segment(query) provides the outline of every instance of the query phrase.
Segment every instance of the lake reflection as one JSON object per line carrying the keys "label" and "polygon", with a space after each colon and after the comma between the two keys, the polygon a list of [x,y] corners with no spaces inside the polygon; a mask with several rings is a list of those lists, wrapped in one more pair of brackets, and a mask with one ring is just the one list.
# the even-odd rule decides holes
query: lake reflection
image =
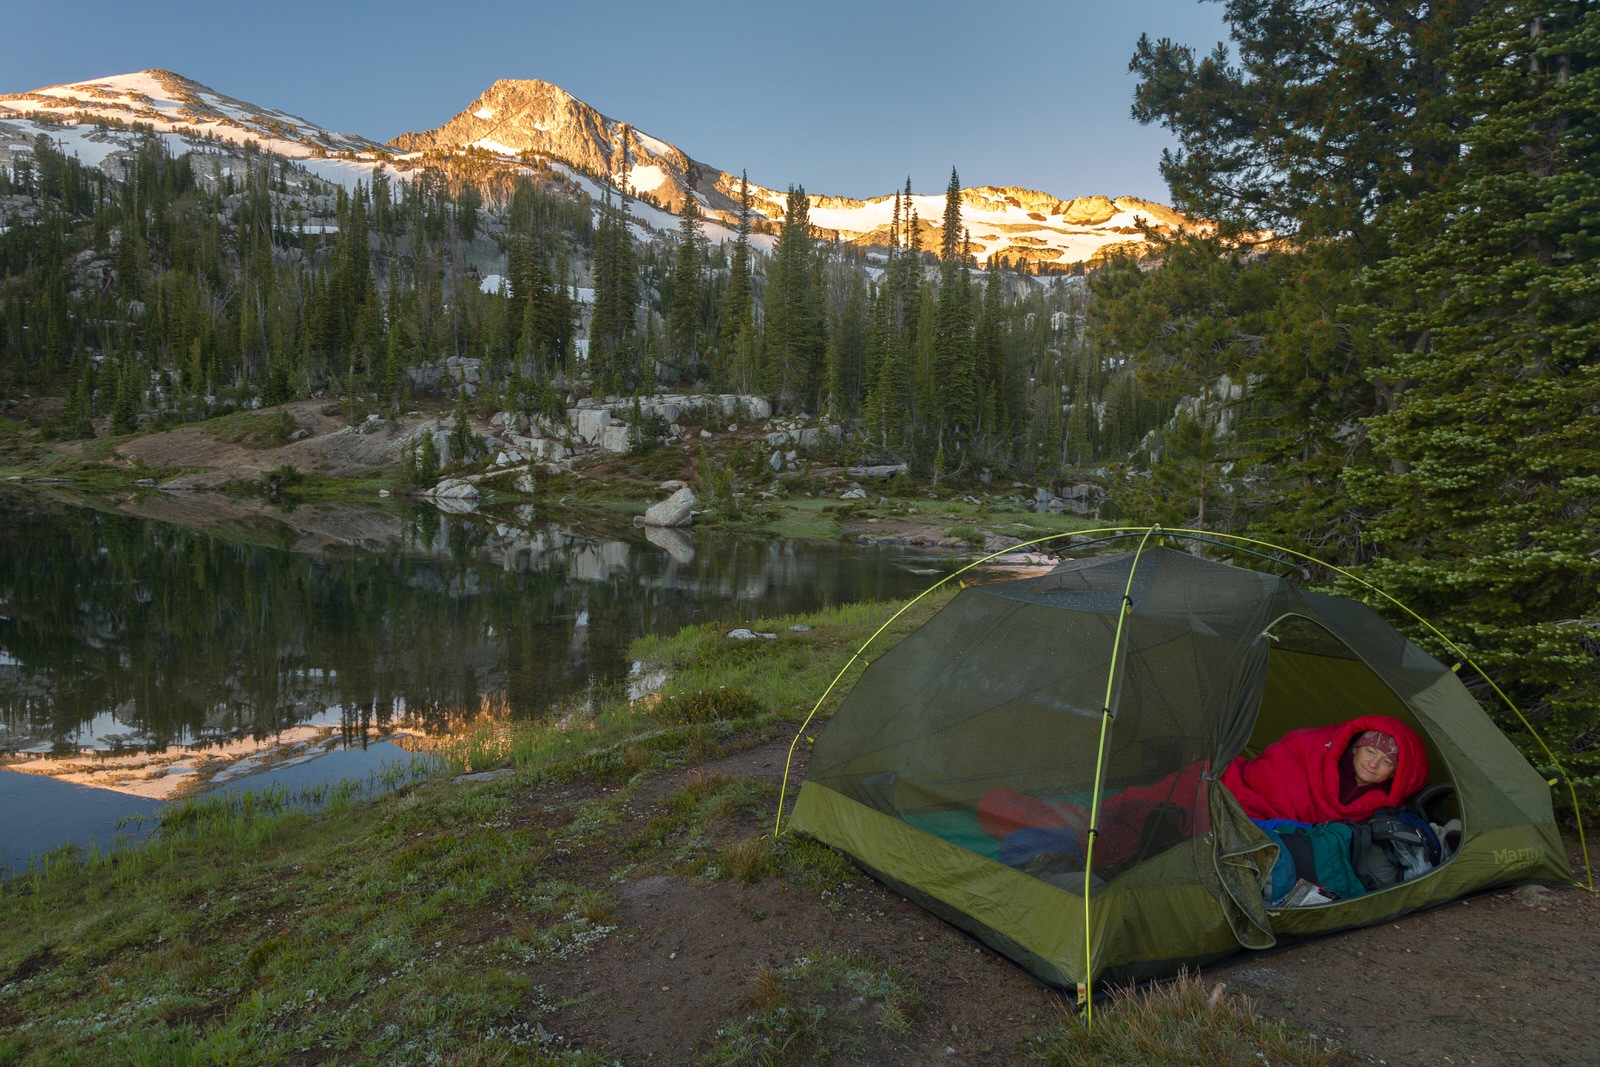
{"label": "lake reflection", "polygon": [[[202,498],[132,497],[119,512],[0,493],[0,752],[60,760],[80,753],[165,754],[159,767],[123,777],[151,781],[192,771],[195,751],[247,751],[254,743],[302,737],[359,746],[387,733],[442,735],[483,714],[524,719],[628,678],[627,646],[636,636],[709,620],[731,624],[850,601],[908,596],[930,585],[929,560],[905,551],[828,543],[748,541],[581,529],[540,521],[529,508],[502,522],[404,505],[386,509],[321,506],[242,516],[239,502],[216,497],[214,508],[230,521],[207,532],[154,519],[173,506],[207,514]],[[126,791],[165,796],[165,784]]]}

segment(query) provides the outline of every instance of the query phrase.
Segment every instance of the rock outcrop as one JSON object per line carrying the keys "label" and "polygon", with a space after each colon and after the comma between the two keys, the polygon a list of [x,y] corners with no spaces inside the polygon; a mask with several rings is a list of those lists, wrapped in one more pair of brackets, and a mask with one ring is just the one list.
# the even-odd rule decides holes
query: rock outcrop
{"label": "rock outcrop", "polygon": [[646,527],[666,527],[673,528],[690,526],[692,522],[692,509],[697,499],[692,490],[685,488],[676,491],[670,498],[647,509],[644,515],[644,523]]}
{"label": "rock outcrop", "polygon": [[609,118],[557,86],[540,80],[501,79],[445,124],[431,131],[405,133],[391,140],[389,147],[399,153],[445,151],[472,145],[498,153],[532,152],[552,157],[590,175],[616,183],[626,180],[631,191],[675,212],[691,188],[705,211],[728,221],[736,217],[738,180],[718,169],[697,162],[672,143],[638,131],[625,122]]}

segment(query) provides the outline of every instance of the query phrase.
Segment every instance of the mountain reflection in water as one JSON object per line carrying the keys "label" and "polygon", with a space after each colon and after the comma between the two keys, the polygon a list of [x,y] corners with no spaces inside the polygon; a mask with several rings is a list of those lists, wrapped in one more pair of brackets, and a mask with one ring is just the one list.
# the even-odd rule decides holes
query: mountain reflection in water
{"label": "mountain reflection in water", "polygon": [[[236,778],[267,763],[386,739],[412,749],[482,716],[530,719],[628,680],[632,639],[709,620],[730,625],[852,601],[910,596],[930,584],[928,557],[904,551],[833,543],[737,540],[630,530],[607,534],[540,522],[528,507],[499,520],[442,514],[430,506],[305,506],[205,531],[123,512],[0,493],[0,764],[153,798],[183,795],[197,782]],[[177,505],[163,493],[126,502],[149,515]]]}

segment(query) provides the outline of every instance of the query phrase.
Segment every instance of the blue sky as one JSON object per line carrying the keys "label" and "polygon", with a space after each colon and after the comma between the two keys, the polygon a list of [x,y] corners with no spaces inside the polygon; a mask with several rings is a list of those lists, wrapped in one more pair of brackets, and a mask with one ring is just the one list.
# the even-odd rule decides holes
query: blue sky
{"label": "blue sky", "polygon": [[79,0],[66,9],[16,4],[4,19],[10,44],[0,68],[0,93],[152,68],[168,68],[236,98],[290,112],[331,129],[382,139],[443,124],[498,78],[538,78],[555,83],[604,113],[678,145],[693,158],[777,188],[799,183],[812,193],[865,197],[889,194],[910,178],[918,193],[942,191],[954,165],[964,185],[1019,185],[1065,197],[1098,194],[1168,200],[1158,167],[1166,132],[1138,125],[1128,114],[1135,78],[1125,69],[1141,31],[1208,50],[1226,36],[1220,4],[1185,0],[1027,0],[978,4],[860,0],[622,2],[602,0],[440,3],[282,0],[273,4]]}

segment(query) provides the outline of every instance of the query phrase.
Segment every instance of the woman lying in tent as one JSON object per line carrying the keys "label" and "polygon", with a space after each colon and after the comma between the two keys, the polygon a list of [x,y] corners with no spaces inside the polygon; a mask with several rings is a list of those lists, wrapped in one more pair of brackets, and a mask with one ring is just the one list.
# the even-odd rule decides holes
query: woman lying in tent
{"label": "woman lying in tent", "polygon": [[1429,771],[1425,748],[1413,729],[1388,716],[1367,715],[1342,723],[1293,731],[1265,748],[1259,757],[1234,759],[1224,770],[1220,780],[1281,851],[1263,891],[1268,904],[1278,906],[1321,903],[1356,896],[1422,875],[1443,859],[1439,840],[1425,813],[1400,811],[1423,789]]}
{"label": "woman lying in tent", "polygon": [[[1359,895],[1365,890],[1354,856],[1362,846],[1352,828],[1379,812],[1402,807],[1422,788],[1430,771],[1424,744],[1412,728],[1389,716],[1365,715],[1345,722],[1293,731],[1268,745],[1259,756],[1234,758],[1218,776],[1246,812],[1280,847],[1283,860],[1272,899],[1277,900],[1303,875],[1339,896]],[[1105,797],[1100,807],[1094,856],[1097,867],[1116,868],[1211,828],[1208,813],[1197,801],[1205,767],[1197,762],[1148,785],[1128,787]],[[988,790],[977,807],[978,824],[1001,843],[999,861],[1024,869],[1057,865],[1061,859],[1082,868],[1090,813],[1084,804],[1041,800],[1003,787]]]}
{"label": "woman lying in tent", "polygon": [[1223,771],[1221,780],[1252,819],[1281,819],[1304,823],[1360,822],[1382,809],[1400,807],[1423,787],[1429,773],[1427,754],[1419,737],[1409,726],[1389,716],[1367,715],[1341,723],[1295,730],[1267,746],[1257,758],[1234,758]]}

